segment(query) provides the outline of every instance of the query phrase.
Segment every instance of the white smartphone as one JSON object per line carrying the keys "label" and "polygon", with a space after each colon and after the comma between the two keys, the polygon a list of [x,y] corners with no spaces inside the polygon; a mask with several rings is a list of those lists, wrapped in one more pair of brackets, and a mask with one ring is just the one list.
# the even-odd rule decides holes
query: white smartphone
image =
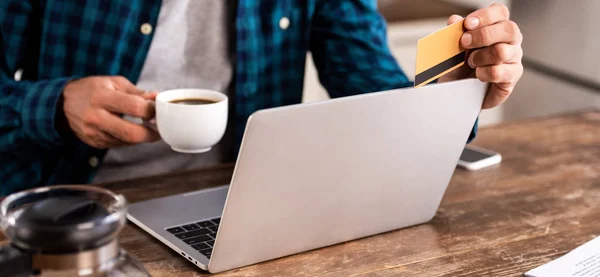
{"label": "white smartphone", "polygon": [[458,162],[459,166],[468,170],[477,170],[497,164],[501,163],[501,156],[499,153],[483,148],[470,145],[466,145],[462,153]]}

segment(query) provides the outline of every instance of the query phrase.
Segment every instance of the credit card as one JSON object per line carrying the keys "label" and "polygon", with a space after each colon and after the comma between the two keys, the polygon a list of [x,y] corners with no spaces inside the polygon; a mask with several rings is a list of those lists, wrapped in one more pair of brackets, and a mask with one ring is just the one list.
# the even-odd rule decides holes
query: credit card
{"label": "credit card", "polygon": [[461,37],[465,31],[463,27],[464,20],[462,20],[420,39],[417,44],[416,70],[415,81],[415,87],[421,87],[433,81],[455,69],[465,64],[465,59],[466,49],[460,46],[460,41]]}

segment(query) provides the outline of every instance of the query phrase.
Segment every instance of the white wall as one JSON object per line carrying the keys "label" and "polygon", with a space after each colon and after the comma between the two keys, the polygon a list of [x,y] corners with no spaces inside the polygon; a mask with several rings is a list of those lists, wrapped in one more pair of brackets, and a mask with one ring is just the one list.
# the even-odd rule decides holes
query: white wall
{"label": "white wall", "polygon": [[480,8],[489,6],[494,3],[499,3],[504,4],[508,6],[510,5],[510,0],[440,0],[443,1],[458,4],[476,8]]}
{"label": "white wall", "polygon": [[598,36],[598,12],[600,12],[600,0],[578,0],[574,1],[556,0],[528,0],[526,1],[515,1],[512,14],[513,19],[519,24],[524,35],[523,47],[525,55],[530,59],[562,71],[568,72],[581,78],[600,83],[600,36]]}
{"label": "white wall", "polygon": [[504,120],[511,120],[542,116],[576,111],[590,107],[596,107],[600,108],[600,94],[596,92],[555,79],[534,71],[526,70],[522,78],[515,89],[512,96],[508,99],[504,106]]}
{"label": "white wall", "polygon": [[[512,19],[518,23],[524,36],[523,46],[525,58],[541,64],[551,69],[569,74],[573,76],[600,84],[600,38],[597,31],[598,12],[600,8],[600,1],[594,0],[579,0],[575,1],[555,0],[515,0],[511,8]],[[549,115],[573,111],[592,106],[600,107],[600,93],[530,70],[526,66],[524,75],[507,102],[505,106],[507,120]]]}

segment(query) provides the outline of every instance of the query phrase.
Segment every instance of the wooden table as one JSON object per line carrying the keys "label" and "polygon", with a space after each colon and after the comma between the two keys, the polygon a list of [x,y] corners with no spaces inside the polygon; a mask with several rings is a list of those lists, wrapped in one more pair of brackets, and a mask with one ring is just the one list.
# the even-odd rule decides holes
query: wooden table
{"label": "wooden table", "polygon": [[[474,144],[498,151],[503,155],[502,164],[473,173],[457,168],[436,217],[429,223],[291,256],[223,273],[217,276],[493,276],[521,276],[526,271],[560,256],[600,234],[600,110],[589,110],[578,113],[509,123],[482,129]],[[232,173],[232,164],[209,169],[109,184],[103,186],[125,195],[130,202],[134,202],[228,183]],[[201,276],[206,274],[143,231],[129,223],[121,235],[121,245],[143,263],[153,276]]]}

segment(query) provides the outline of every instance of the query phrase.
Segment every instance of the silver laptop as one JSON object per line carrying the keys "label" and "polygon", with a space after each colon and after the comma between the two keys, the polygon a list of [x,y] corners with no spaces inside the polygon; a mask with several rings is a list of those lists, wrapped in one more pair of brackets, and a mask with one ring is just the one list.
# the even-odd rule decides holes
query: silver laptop
{"label": "silver laptop", "polygon": [[127,218],[200,268],[215,273],[384,232],[427,222],[435,215],[465,144],[480,110],[488,85],[475,79],[449,83],[429,85],[418,89],[408,88],[347,97],[321,102],[288,106],[258,111],[249,118],[233,176],[229,185],[132,204]]}

